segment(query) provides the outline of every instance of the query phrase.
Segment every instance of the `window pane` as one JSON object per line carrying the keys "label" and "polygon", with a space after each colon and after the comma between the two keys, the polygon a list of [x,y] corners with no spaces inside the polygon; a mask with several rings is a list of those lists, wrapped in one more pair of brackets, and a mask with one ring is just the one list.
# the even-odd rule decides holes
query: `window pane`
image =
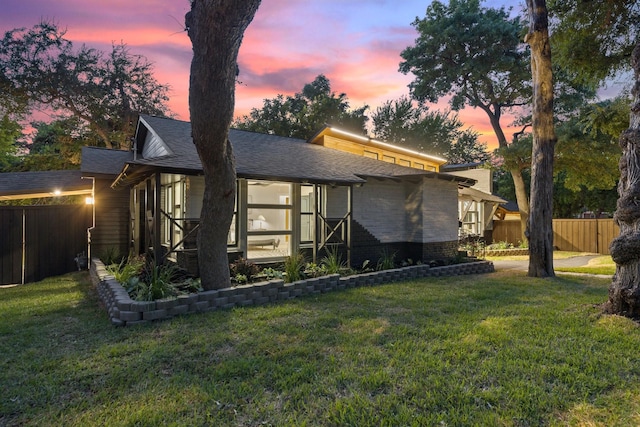
{"label": "window pane", "polygon": [[237,242],[237,240],[236,235],[237,237],[236,228],[236,215],[235,212],[232,218],[232,221],[228,235],[227,245],[231,246],[235,246]]}
{"label": "window pane", "polygon": [[289,231],[291,230],[291,209],[285,208],[254,208],[248,218],[247,231],[262,232],[270,230]]}
{"label": "window pane", "polygon": [[283,205],[287,205],[291,203],[291,184],[268,181],[248,181],[248,200],[249,206],[257,204]]}
{"label": "window pane", "polygon": [[247,238],[247,258],[252,259],[280,258],[292,255],[291,254],[291,236],[284,234],[274,234],[272,235],[249,235]]}

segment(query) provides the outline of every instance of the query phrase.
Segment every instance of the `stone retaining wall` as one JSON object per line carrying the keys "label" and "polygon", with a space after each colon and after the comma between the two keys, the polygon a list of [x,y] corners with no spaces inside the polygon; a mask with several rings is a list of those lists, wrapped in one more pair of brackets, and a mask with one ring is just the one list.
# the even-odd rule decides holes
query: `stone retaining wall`
{"label": "stone retaining wall", "polygon": [[145,323],[153,320],[168,319],[178,315],[244,306],[258,305],[310,295],[363,286],[368,286],[425,277],[452,276],[495,272],[494,265],[489,260],[438,267],[430,267],[426,265],[419,265],[342,277],[337,274],[287,283],[282,280],[274,280],[258,283],[202,292],[149,302],[132,300],[124,288],[109,274],[101,261],[97,259],[92,259],[90,273],[92,282],[97,289],[98,293],[108,312],[112,324],[121,326]]}
{"label": "stone retaining wall", "polygon": [[517,248],[513,249],[486,249],[484,256],[494,256],[492,257],[501,256],[524,256],[529,255],[529,250],[526,248],[523,249]]}

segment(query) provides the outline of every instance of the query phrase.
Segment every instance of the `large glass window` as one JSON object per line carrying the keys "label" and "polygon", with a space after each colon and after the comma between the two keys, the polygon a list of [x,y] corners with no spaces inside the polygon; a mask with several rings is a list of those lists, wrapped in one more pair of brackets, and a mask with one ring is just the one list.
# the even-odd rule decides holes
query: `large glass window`
{"label": "large glass window", "polygon": [[247,259],[277,258],[291,255],[292,217],[292,184],[267,181],[249,181],[247,193]]}
{"label": "large glass window", "polygon": [[313,243],[315,231],[315,212],[314,187],[309,185],[301,185],[301,209],[300,213],[301,217],[300,221],[301,225],[301,244]]}
{"label": "large glass window", "polygon": [[185,202],[185,182],[184,178],[178,175],[162,175],[162,185],[161,189],[162,205],[161,224],[163,245],[173,245],[181,240],[183,236]]}
{"label": "large glass window", "polygon": [[480,217],[481,219],[480,210],[480,204],[474,201],[465,201],[460,203],[460,208],[464,214],[462,221],[462,227],[461,231],[463,235],[476,235],[480,234],[481,230]]}

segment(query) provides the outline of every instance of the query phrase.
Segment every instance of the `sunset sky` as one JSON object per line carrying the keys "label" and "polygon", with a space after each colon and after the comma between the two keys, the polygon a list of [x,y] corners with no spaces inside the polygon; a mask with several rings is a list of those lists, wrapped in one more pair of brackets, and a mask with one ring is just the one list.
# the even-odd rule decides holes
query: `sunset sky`
{"label": "sunset sky", "polygon": [[[319,74],[327,75],[336,93],[346,93],[353,109],[367,104],[373,110],[386,100],[393,100],[409,93],[408,86],[413,76],[399,73],[400,51],[414,43],[417,33],[411,25],[415,18],[424,16],[428,0],[263,0],[254,20],[245,34],[239,57],[240,72],[236,95],[236,115],[247,114],[251,108],[260,108],[264,98],[272,98],[279,94],[289,95],[299,91]],[[154,64],[154,75],[159,82],[170,85],[170,108],[180,119],[189,120],[188,101],[188,87],[191,45],[183,26],[184,16],[190,7],[188,0],[99,0],[2,0],[0,31],[4,32],[19,27],[31,27],[42,20],[48,20],[67,30],[66,36],[79,48],[82,44],[110,52],[112,42],[128,44],[131,53],[143,55]],[[460,112],[461,121],[482,134],[481,140],[488,143],[490,149],[495,148],[495,141],[485,114],[479,110],[466,109]],[[518,7],[519,2],[485,1],[484,6],[495,7],[508,3]],[[505,116],[502,125],[506,128],[510,120]],[[445,102],[433,108],[447,108]]]}

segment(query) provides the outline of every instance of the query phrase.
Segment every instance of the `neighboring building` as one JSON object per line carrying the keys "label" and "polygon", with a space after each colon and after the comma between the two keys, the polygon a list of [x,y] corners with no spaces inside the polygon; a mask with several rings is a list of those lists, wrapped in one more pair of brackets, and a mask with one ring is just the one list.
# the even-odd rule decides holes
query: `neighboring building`
{"label": "neighboring building", "polygon": [[448,165],[444,166],[441,170],[460,176],[470,178],[475,180],[476,184],[471,187],[462,187],[459,189],[458,206],[460,225],[460,236],[481,236],[488,242],[492,241],[493,220],[494,216],[500,207],[508,202],[499,197],[492,194],[493,190],[493,186],[492,171],[487,168],[483,168],[481,163],[468,163],[470,164]]}
{"label": "neighboring building", "polygon": [[[337,247],[356,267],[366,260],[375,262],[384,250],[396,252],[396,259],[430,260],[451,258],[458,253],[458,188],[474,185],[475,179],[439,173],[439,159],[386,144],[356,139],[328,127],[309,141],[231,129],[229,137],[235,154],[238,181],[237,206],[228,240],[229,259],[241,256],[256,262],[274,262],[299,251],[306,252],[311,259],[318,259],[328,247]],[[101,198],[123,202],[124,196],[113,196],[120,189],[126,190],[129,213],[118,231],[120,241],[129,241],[132,253],[152,251],[156,257],[167,257],[193,270],[196,260],[195,243],[204,185],[202,167],[192,140],[190,123],[164,118],[140,116],[132,152],[127,159],[120,151],[115,153],[113,159],[105,160],[109,150],[86,148],[83,152],[83,175],[96,178],[96,212]],[[110,187],[97,184],[104,178],[111,181]],[[100,230],[101,225],[98,217],[95,229]],[[334,149],[341,144],[349,150]],[[107,175],[103,163],[111,168]]]}
{"label": "neighboring building", "polygon": [[517,202],[512,201],[508,201],[508,202],[500,206],[496,211],[495,216],[498,220],[503,221],[520,221],[521,217]]}

